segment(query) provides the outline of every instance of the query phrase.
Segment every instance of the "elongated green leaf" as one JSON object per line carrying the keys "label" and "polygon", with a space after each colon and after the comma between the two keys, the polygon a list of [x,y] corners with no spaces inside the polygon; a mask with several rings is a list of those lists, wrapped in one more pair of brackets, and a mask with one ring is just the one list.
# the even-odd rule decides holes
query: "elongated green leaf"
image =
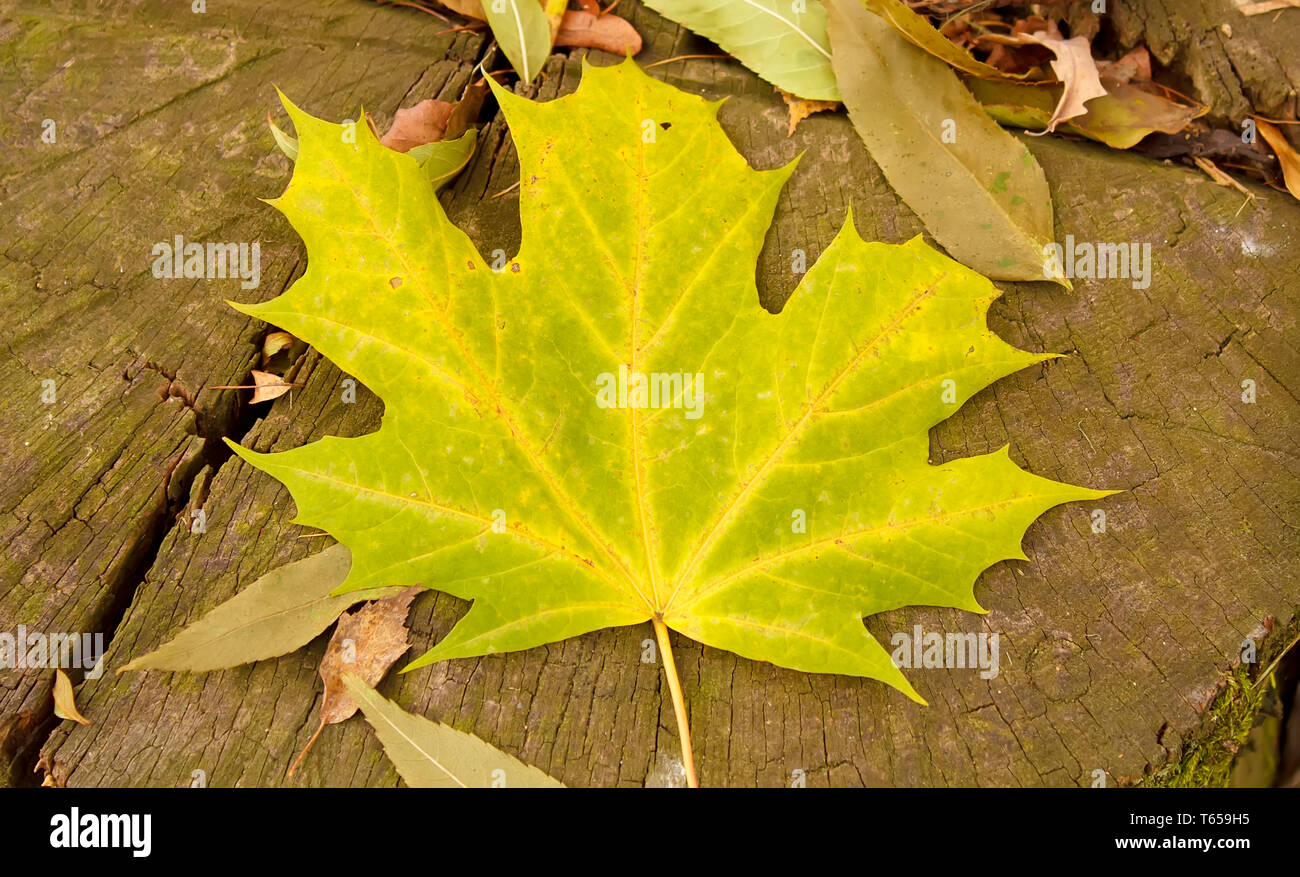
{"label": "elongated green leaf", "polygon": [[296,161],[298,150],[297,140],[280,129],[270,118],[268,113],[268,124],[278,147],[286,157],[292,161]]}
{"label": "elongated green leaf", "polygon": [[[1172,134],[1182,131],[1190,121],[1208,112],[1208,107],[1191,107],[1174,103],[1131,85],[1123,84],[1112,87],[1108,94],[1089,100],[1086,115],[1067,120],[1058,130],[1078,134],[1120,149],[1131,148],[1147,135],[1156,131]],[[1039,84],[1027,85],[970,79],[965,83],[990,116],[1002,124],[1040,130],[1046,127],[1060,98],[1062,86],[1058,84]]]}
{"label": "elongated green leaf", "polygon": [[848,221],[776,317],[760,307],[753,270],[781,189],[793,167],[755,172],[733,148],[715,119],[718,106],[651,79],[631,64],[586,69],[577,93],[542,105],[496,89],[520,157],[523,242],[516,258],[495,271],[445,214],[414,160],[385,149],[362,130],[351,144],[332,126],[289,106],[302,146],[292,180],[277,205],[307,242],[308,270],[282,297],[238,308],[303,338],[385,400],[382,428],[359,438],[329,438],[278,454],[236,453],[289,486],[303,522],[326,529],[354,552],[345,590],[417,581],[474,602],[456,627],[414,664],[528,648],[597,629],[662,618],[667,626],[710,645],[796,669],[876,677],[916,696],[861,617],[912,603],[978,609],[971,587],[981,570],[1000,559],[1020,556],[1024,528],[1053,504],[1104,495],[1027,474],[1003,452],[930,466],[928,430],[991,381],[1051,356],[1015,350],[986,329],[984,312],[998,293],[989,281],[915,240],[900,246],[864,243]]}
{"label": "elongated green leaf", "polygon": [[376,692],[355,674],[345,674],[342,679],[348,693],[360,706],[367,721],[375,731],[390,759],[406,784],[413,788],[482,788],[495,787],[530,788],[563,788],[562,784],[539,770],[493,747],[481,739],[448,726],[408,713]]}
{"label": "elongated green leaf", "polygon": [[785,0],[646,0],[646,5],[668,18],[713,41],[762,78],[799,97],[821,100],[839,100],[839,93],[830,64],[830,48],[826,33],[826,13],[818,1],[798,2]]}
{"label": "elongated green leaf", "polygon": [[119,670],[203,671],[228,668],[286,654],[300,648],[332,624],[343,611],[355,603],[399,593],[401,588],[375,588],[331,595],[346,579],[351,563],[349,550],[342,545],[334,545],[309,557],[272,570],[191,625],[159,649],[135,659]]}
{"label": "elongated green leaf", "polygon": [[1045,279],[1044,247],[1053,239],[1053,216],[1049,190],[1043,172],[1025,146],[993,122],[945,64],[905,41],[882,19],[868,11],[859,0],[826,0],[835,71],[851,120],[892,187],[954,258],[992,278],[1008,280]]}
{"label": "elongated green leaf", "polygon": [[409,152],[419,162],[436,191],[456,177],[472,158],[476,143],[477,131],[472,129],[453,140],[430,143],[412,148]]}
{"label": "elongated green leaf", "polygon": [[494,37],[516,72],[524,82],[531,82],[543,66],[552,49],[552,34],[548,20],[541,4],[536,0],[482,0],[482,10]]}

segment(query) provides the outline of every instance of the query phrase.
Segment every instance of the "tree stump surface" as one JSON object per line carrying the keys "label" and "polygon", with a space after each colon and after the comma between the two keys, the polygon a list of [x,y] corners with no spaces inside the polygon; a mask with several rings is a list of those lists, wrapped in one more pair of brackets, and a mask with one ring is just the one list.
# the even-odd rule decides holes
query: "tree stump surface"
{"label": "tree stump surface", "polygon": [[[376,430],[383,404],[359,386],[355,405],[342,402],[342,373],[309,351],[288,375],[304,387],[257,409],[212,385],[246,383],[268,328],[224,303],[272,298],[301,272],[306,253],[286,221],[255,199],[279,195],[291,172],[264,123],[276,86],[316,116],[355,119],[363,103],[382,129],[397,109],[427,97],[457,98],[488,43],[416,11],[345,0],[290,6],[228,0],[196,15],[180,5],[128,1],[94,13],[77,2],[0,2],[0,47],[4,60],[4,234],[0,441],[6,476],[0,483],[0,629],[105,633],[105,673],[78,686],[85,727],[51,717],[52,670],[0,670],[0,782],[69,785],[187,786],[199,770],[215,786],[397,786],[399,779],[361,717],[326,729],[293,778],[285,771],[317,726],[325,634],[297,653],[220,673],[115,673],[272,568],[329,544],[295,524],[288,491],[228,453],[223,435],[262,451]],[[1016,347],[1068,355],[998,381],[931,432],[934,463],[1010,447],[1016,463],[1041,476],[1125,493],[1052,509],[1027,531],[1027,561],[994,565],[975,586],[988,615],[912,607],[867,619],[877,638],[908,630],[999,633],[1002,672],[988,680],[972,669],[906,671],[928,708],[873,680],[793,672],[673,637],[703,785],[819,785],[1091,785],[1101,769],[1111,784],[1132,782],[1174,762],[1214,729],[1210,707],[1251,639],[1264,661],[1291,638],[1300,601],[1296,531],[1300,515],[1296,333],[1300,204],[1286,194],[1251,185],[1256,204],[1196,173],[1087,142],[1024,137],[1051,182],[1060,240],[1152,243],[1152,283],[1142,290],[1125,280],[1076,280],[1073,292],[1046,283],[1004,284],[989,326]],[[648,625],[607,630],[519,653],[452,661],[384,680],[379,690],[407,709],[467,730],[572,785],[678,785],[681,749],[661,666],[641,661]],[[772,88],[731,60],[693,59],[653,67],[653,75],[706,98],[728,97],[719,117],[739,151],[757,168],[773,168],[805,153],[781,200],[757,273],[765,305],[776,308],[793,287],[792,252],[821,253],[851,207],[863,238],[900,243],[924,230],[885,182],[843,113],[813,115],[788,138],[785,105]],[[441,196],[449,214],[483,251],[518,248],[519,221],[514,148],[495,110],[471,165]],[[188,241],[260,241],[263,267],[259,288],[244,291],[237,280],[156,280],[150,247],[180,234]],[[642,65],[713,47],[630,0],[618,6],[645,37]],[[432,591],[417,598],[411,613],[413,656],[447,633],[467,604]],[[544,101],[577,87],[581,53],[553,56],[531,94]],[[56,143],[41,142],[43,120],[56,121]],[[55,381],[56,402],[42,402],[44,380]],[[1256,402],[1243,401],[1243,381],[1254,381]],[[206,531],[190,532],[198,508]]]}

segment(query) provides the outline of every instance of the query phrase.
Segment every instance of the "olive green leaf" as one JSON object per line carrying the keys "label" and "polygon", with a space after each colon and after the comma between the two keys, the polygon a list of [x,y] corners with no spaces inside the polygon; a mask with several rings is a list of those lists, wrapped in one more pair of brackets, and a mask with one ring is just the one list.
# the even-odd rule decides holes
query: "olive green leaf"
{"label": "olive green leaf", "polygon": [[304,340],[382,397],[386,411],[379,431],[264,455],[231,444],[240,456],[289,487],[302,523],[323,528],[351,550],[354,562],[343,591],[419,583],[473,602],[461,621],[415,664],[529,648],[602,628],[655,621],[703,643],[799,670],[873,677],[918,697],[862,622],[863,616],[913,604],[979,610],[972,587],[981,570],[1004,558],[1024,558],[1019,543],[1028,524],[1055,504],[1105,495],[1024,473],[1005,451],[930,466],[928,431],[990,382],[1052,356],[1016,350],[986,329],[985,311],[999,293],[988,280],[915,240],[899,246],[863,242],[848,221],[777,316],[760,308],[753,270],[782,187],[794,166],[755,172],[733,148],[716,120],[717,105],[658,82],[630,63],[585,70],[578,92],[541,105],[494,87],[520,156],[522,243],[517,257],[495,270],[446,216],[414,159],[385,149],[364,129],[351,144],[331,125],[289,106],[302,146],[288,189],[275,202],[307,244],[308,269],[288,291],[269,302],[235,306]]}
{"label": "olive green leaf", "polygon": [[759,76],[787,92],[806,99],[839,100],[839,94],[830,64],[830,47],[826,33],[826,14],[819,1],[795,2],[786,0],[646,0],[646,5],[660,14],[713,41]]}
{"label": "olive green leaf", "polygon": [[133,660],[119,670],[207,671],[232,667],[290,653],[311,641],[353,604],[398,594],[401,588],[379,588],[332,594],[346,579],[351,565],[350,552],[342,545],[334,545],[307,558],[275,568],[183,630],[178,636],[154,651]]}
{"label": "olive green leaf", "polygon": [[346,674],[341,678],[348,694],[361,708],[366,720],[375,731],[389,759],[408,786],[414,788],[478,788],[499,787],[522,788],[563,788],[562,784],[541,771],[495,748],[479,738],[448,726],[408,713],[380,695],[355,674]]}
{"label": "olive green leaf", "polygon": [[902,38],[884,19],[868,11],[861,0],[826,0],[834,66],[849,117],[892,187],[954,258],[996,280],[1046,280],[1044,248],[1053,238],[1053,212],[1048,185],[1042,169],[1024,145],[990,119],[948,66]]}
{"label": "olive green leaf", "polygon": [[[1135,145],[1144,137],[1156,131],[1172,134],[1182,131],[1190,121],[1208,112],[1208,107],[1180,105],[1129,84],[1111,86],[1108,94],[1089,100],[1086,114],[1064,122],[1057,130],[1081,135],[1119,149],[1127,149]],[[1060,99],[1063,87],[1059,84],[1020,84],[969,79],[965,83],[990,116],[1005,125],[1041,130],[1047,126]]]}
{"label": "olive green leaf", "polygon": [[482,11],[494,37],[516,72],[524,82],[531,82],[541,69],[551,51],[553,35],[546,13],[538,0],[482,0]]}

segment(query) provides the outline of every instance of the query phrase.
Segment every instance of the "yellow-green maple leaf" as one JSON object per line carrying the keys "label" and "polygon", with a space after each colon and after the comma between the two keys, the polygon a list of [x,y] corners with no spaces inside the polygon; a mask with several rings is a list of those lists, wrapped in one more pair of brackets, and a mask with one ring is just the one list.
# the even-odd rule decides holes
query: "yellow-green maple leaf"
{"label": "yellow-green maple leaf", "polygon": [[[360,125],[353,143],[334,126],[289,107],[301,143],[292,181],[276,204],[304,239],[310,260],[305,275],[278,299],[240,309],[302,337],[384,399],[385,415],[379,431],[359,438],[329,438],[279,454],[238,453],[288,486],[299,509],[298,522],[326,530],[351,550],[354,562],[344,590],[418,582],[474,602],[466,617],[416,664],[527,648],[607,627],[652,620],[711,646],[799,670],[874,677],[918,697],[862,622],[864,616],[912,604],[979,610],[972,587],[981,570],[1003,558],[1022,558],[1021,534],[1036,517],[1055,504],[1105,495],[1025,473],[1003,452],[929,465],[927,431],[992,381],[1050,356],[1015,350],[986,329],[985,311],[998,292],[989,281],[916,240],[900,246],[862,242],[849,220],[777,316],[760,308],[753,269],[780,192],[793,167],[757,172],[735,151],[715,119],[718,106],[651,79],[630,62],[607,69],[586,68],[577,93],[541,105],[496,89],[520,156],[523,241],[517,257],[497,271],[448,219],[414,158],[385,149]],[[680,377],[682,389],[652,407],[604,407],[597,396],[618,373]]]}

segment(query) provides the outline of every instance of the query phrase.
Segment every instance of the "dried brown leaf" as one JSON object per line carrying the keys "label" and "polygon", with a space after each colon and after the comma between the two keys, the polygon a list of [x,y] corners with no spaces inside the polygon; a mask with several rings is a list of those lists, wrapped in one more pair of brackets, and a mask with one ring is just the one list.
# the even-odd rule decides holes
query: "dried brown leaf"
{"label": "dried brown leaf", "polygon": [[293,344],[294,338],[289,332],[277,331],[268,334],[264,340],[261,359],[263,366],[277,353],[288,348]]}
{"label": "dried brown leaf", "polygon": [[283,395],[296,385],[285,381],[281,376],[258,370],[252,370],[251,374],[254,381],[254,392],[249,404],[257,404],[262,402],[271,401]]}
{"label": "dried brown leaf", "polygon": [[1256,128],[1276,154],[1282,169],[1283,177],[1287,189],[1295,198],[1300,199],[1300,154],[1289,142],[1281,130],[1272,124],[1255,116]]}
{"label": "dried brown leaf", "polygon": [[595,48],[621,56],[638,54],[642,47],[642,39],[633,26],[623,18],[612,14],[597,16],[585,11],[567,11],[555,36],[555,46]]}
{"label": "dried brown leaf", "polygon": [[1061,39],[1054,28],[1028,35],[1024,37],[1051,50],[1055,57],[1051,64],[1054,72],[1064,86],[1060,100],[1045,130],[1037,133],[1044,134],[1054,131],[1058,124],[1087,113],[1086,101],[1107,94],[1100,81],[1096,65],[1092,57],[1088,40],[1083,37],[1073,37],[1067,40]]}
{"label": "dried brown leaf", "polygon": [[454,106],[451,102],[427,98],[412,107],[398,109],[389,130],[380,139],[381,143],[398,152],[406,152],[419,145],[441,141]]}
{"label": "dried brown leaf", "polygon": [[70,679],[62,669],[56,669],[55,683],[53,687],[54,714],[61,719],[71,720],[83,725],[92,724],[78,710],[75,699],[75,693]]}
{"label": "dried brown leaf", "polygon": [[479,81],[468,84],[461,97],[454,105],[448,117],[443,135],[444,140],[455,140],[476,124],[489,88],[485,82]]}
{"label": "dried brown leaf", "polygon": [[1300,0],[1264,0],[1264,2],[1249,3],[1238,7],[1240,12],[1246,16],[1252,16],[1289,8],[1300,8]]}
{"label": "dried brown leaf", "polygon": [[1109,83],[1122,84],[1133,82],[1145,82],[1150,80],[1152,75],[1151,62],[1149,53],[1145,46],[1138,46],[1127,53],[1116,61],[1103,64],[1099,68],[1099,77]]}
{"label": "dried brown leaf", "polygon": [[789,123],[787,136],[792,136],[801,121],[814,113],[838,109],[841,104],[837,101],[811,100],[798,97],[778,88],[777,92],[781,95],[787,106],[789,117]]}
{"label": "dried brown leaf", "polygon": [[369,687],[376,685],[395,661],[408,650],[406,619],[411,602],[422,587],[412,586],[394,596],[369,603],[354,612],[346,612],[341,615],[319,666],[319,673],[324,683],[320,725],[289,770],[291,775],[326,725],[342,722],[357,712],[358,705],[348,694],[342,680],[345,673],[358,675]]}

